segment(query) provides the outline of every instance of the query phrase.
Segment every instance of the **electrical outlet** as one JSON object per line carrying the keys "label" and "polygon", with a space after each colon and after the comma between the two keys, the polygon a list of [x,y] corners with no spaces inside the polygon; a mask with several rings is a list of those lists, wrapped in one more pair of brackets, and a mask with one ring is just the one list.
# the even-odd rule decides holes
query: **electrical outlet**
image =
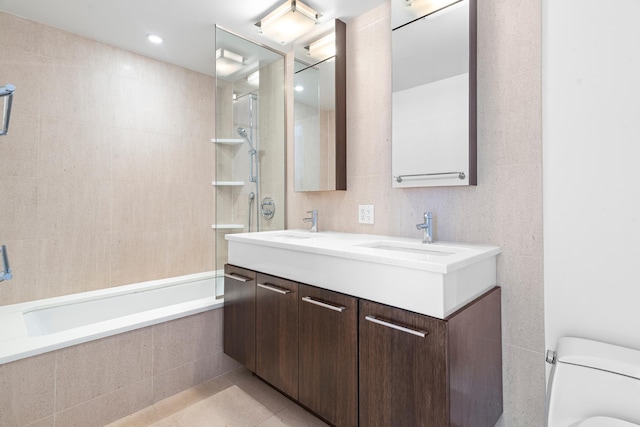
{"label": "electrical outlet", "polygon": [[372,205],[359,205],[359,223],[364,224],[374,224],[374,206]]}

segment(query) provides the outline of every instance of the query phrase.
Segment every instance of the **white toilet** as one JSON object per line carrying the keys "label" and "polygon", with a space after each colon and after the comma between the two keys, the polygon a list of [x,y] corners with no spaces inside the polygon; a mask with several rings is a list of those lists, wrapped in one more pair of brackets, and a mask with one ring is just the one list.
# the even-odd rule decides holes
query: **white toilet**
{"label": "white toilet", "polygon": [[547,427],[640,427],[640,351],[584,339],[564,337],[559,340],[556,353],[547,354],[547,361],[553,364],[547,396]]}

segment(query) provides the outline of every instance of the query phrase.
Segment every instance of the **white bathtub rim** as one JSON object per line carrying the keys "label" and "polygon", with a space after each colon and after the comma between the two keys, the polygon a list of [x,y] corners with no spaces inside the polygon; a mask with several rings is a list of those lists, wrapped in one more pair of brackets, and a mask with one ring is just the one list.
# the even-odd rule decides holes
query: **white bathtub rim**
{"label": "white bathtub rim", "polygon": [[0,307],[0,365],[6,363],[122,333],[223,307],[224,301],[214,296],[158,308],[41,336],[29,336],[23,318],[23,313],[58,305],[62,302],[66,304],[82,302],[108,296],[127,294],[138,288],[145,291],[200,280],[216,278],[215,272],[209,272],[152,281],[67,296],[52,298]]}

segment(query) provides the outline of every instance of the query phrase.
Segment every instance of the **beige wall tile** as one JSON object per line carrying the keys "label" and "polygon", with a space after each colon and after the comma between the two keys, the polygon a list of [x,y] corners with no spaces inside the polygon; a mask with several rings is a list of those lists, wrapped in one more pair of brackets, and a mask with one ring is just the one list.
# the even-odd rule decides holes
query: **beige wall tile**
{"label": "beige wall tile", "polygon": [[112,232],[117,233],[152,232],[167,230],[167,184],[162,182],[141,182],[127,181],[120,182],[114,187],[113,200],[113,213]]}
{"label": "beige wall tile", "polygon": [[[4,86],[7,82],[13,84],[16,88],[13,98],[11,119],[12,123],[17,116],[38,116],[39,98],[39,56],[34,52],[29,52],[12,46],[3,50],[3,59],[0,63],[0,73],[3,77],[3,81],[0,85]],[[14,127],[10,125],[10,131]]]}
{"label": "beige wall tile", "polygon": [[74,427],[101,427],[119,419],[127,415],[138,411],[148,406],[152,403],[151,396],[151,379],[147,379],[142,381],[126,386],[120,388],[108,394],[100,396],[92,400],[87,401],[69,409],[60,412],[55,415],[55,422],[57,426]]}
{"label": "beige wall tile", "polygon": [[168,233],[167,263],[168,275],[171,277],[200,272],[213,270],[215,266],[215,247],[214,232],[210,228],[204,227],[204,228],[180,231],[173,231]]}
{"label": "beige wall tile", "polygon": [[[37,154],[39,133],[37,117],[24,115],[12,112],[8,133],[2,137],[2,142],[0,145],[0,170],[3,176],[20,177],[37,177],[38,173],[38,159]],[[2,72],[0,69],[0,76]]]}
{"label": "beige wall tile", "polygon": [[3,239],[12,240],[31,239],[38,237],[37,214],[38,200],[37,196],[38,192],[38,184],[35,178],[12,177],[0,176],[0,186],[3,190],[3,202],[0,206],[0,235]]}
{"label": "beige wall tile", "polygon": [[41,179],[38,185],[38,237],[46,239],[83,233],[102,232],[110,230],[111,224],[112,189],[110,181],[74,180],[51,180]]}
{"label": "beige wall tile", "polygon": [[213,310],[200,314],[157,325],[153,327],[154,340],[153,344],[154,360],[153,371],[154,375],[210,356],[222,350],[222,309]]}
{"label": "beige wall tile", "polygon": [[0,13],[0,46],[4,52],[6,49],[13,48],[33,53],[37,53],[38,47],[38,24],[32,21],[20,18],[16,16],[5,13]]}
{"label": "beige wall tile", "polygon": [[110,287],[111,279],[111,254],[110,235],[105,233],[80,232],[61,236],[57,238],[40,240],[40,245],[38,253],[38,286],[30,291],[30,296],[38,299]]}
{"label": "beige wall tile", "polygon": [[50,353],[0,365],[0,426],[22,426],[42,419],[54,413],[54,399],[55,387],[54,383],[55,369],[55,353]]}
{"label": "beige wall tile", "polygon": [[[142,381],[150,377],[152,359],[151,346],[152,332],[150,327],[130,332],[60,350],[57,354],[56,387],[56,411],[61,411]],[[112,419],[113,420],[136,411],[130,411]],[[150,381],[146,387],[150,393]],[[148,403],[136,410],[148,405]]]}
{"label": "beige wall tile", "polygon": [[112,139],[112,148],[111,159],[113,167],[113,180],[118,182],[122,181],[145,182],[168,182],[167,171],[170,159],[167,147],[167,141],[168,137],[147,132],[118,129]]}
{"label": "beige wall tile", "polygon": [[37,292],[37,281],[39,242],[36,238],[29,240],[3,241],[0,244],[6,244],[10,264],[13,272],[13,278],[8,281],[4,281],[0,287],[0,305],[8,305],[31,300],[33,295]]}
{"label": "beige wall tile", "polygon": [[541,411],[540,404],[545,402],[545,370],[542,356],[538,353],[507,345],[503,345],[503,356],[504,412],[500,426],[512,426],[537,427],[545,425],[545,416],[544,405]]}
{"label": "beige wall tile", "polygon": [[542,260],[536,257],[504,255],[500,256],[499,270],[501,275],[503,319],[510,319],[502,324],[503,340],[512,345],[538,353],[544,346],[544,308],[543,273]]}
{"label": "beige wall tile", "polygon": [[40,135],[38,148],[39,168],[39,176],[46,180],[94,180],[107,181],[111,179],[111,145],[112,135],[103,128],[79,124],[68,117],[63,119],[53,118],[42,118],[40,125]]}
{"label": "beige wall tile", "polygon": [[112,234],[111,239],[111,286],[116,286],[135,283],[167,277],[167,242],[168,236],[166,232],[143,232],[141,233],[128,233]]}
{"label": "beige wall tile", "polygon": [[26,427],[54,427],[55,423],[55,418],[54,416],[50,416],[46,418],[32,423],[27,425]]}

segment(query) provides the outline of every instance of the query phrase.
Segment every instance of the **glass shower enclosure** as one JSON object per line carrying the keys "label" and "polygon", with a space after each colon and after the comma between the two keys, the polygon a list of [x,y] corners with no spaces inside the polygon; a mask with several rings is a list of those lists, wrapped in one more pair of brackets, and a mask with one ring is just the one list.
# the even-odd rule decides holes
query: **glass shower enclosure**
{"label": "glass shower enclosure", "polygon": [[[217,26],[216,31],[216,132],[212,142],[216,145],[215,197],[215,222],[213,226],[216,242],[216,268],[219,277],[223,277],[223,269],[228,257],[226,235],[230,233],[252,232],[285,229],[285,176],[286,170],[285,155],[286,149],[285,126],[285,59],[283,54],[245,39]],[[223,280],[219,279],[216,295],[223,295]]]}

